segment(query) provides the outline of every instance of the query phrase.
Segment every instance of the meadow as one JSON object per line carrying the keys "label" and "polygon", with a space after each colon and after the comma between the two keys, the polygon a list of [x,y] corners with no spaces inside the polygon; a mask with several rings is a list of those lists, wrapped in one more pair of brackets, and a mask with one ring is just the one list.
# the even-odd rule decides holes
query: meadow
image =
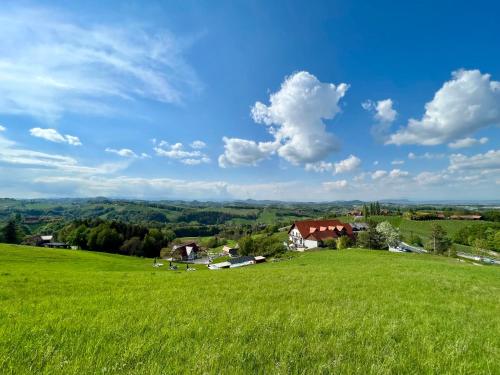
{"label": "meadow", "polygon": [[317,251],[301,254],[289,260],[237,269],[210,271],[201,265],[196,272],[176,271],[153,267],[150,259],[71,250],[53,250],[0,244],[0,374],[94,374],[247,373],[286,374],[291,373],[426,374],[500,374],[500,266],[477,266],[450,258],[415,254],[397,254],[369,250]]}

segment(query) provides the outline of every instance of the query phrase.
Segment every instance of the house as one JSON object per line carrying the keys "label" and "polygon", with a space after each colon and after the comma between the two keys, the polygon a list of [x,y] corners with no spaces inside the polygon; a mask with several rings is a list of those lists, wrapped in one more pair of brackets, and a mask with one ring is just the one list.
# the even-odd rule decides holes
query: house
{"label": "house", "polygon": [[304,221],[298,221],[294,223],[288,233],[291,246],[297,249],[308,249],[322,246],[325,240],[331,239],[335,239],[342,236],[347,236],[354,240],[354,235],[353,230],[350,224],[344,223],[338,220],[306,220]]}
{"label": "house", "polygon": [[23,241],[24,244],[33,246],[37,246],[41,247],[48,243],[52,242],[53,240],[53,236],[51,235],[36,235],[28,238]]}
{"label": "house", "polygon": [[449,217],[451,218],[449,219],[456,220],[481,220],[482,216],[480,215],[453,215]]}
{"label": "house", "polygon": [[222,250],[222,252],[224,255],[228,255],[231,257],[238,257],[238,248],[236,247],[232,247],[225,245]]}
{"label": "house", "polygon": [[227,261],[225,262],[216,263],[212,264],[209,264],[208,267],[211,270],[217,270],[225,268],[229,268],[231,265],[231,263]]}
{"label": "house", "polygon": [[43,247],[50,248],[68,249],[70,248],[70,245],[66,243],[58,242],[48,242],[43,244]]}
{"label": "house", "polygon": [[172,252],[176,254],[180,257],[180,259],[184,261],[188,261],[196,259],[201,251],[201,250],[198,245],[194,242],[188,242],[190,243],[186,243],[173,246]]}
{"label": "house", "polygon": [[235,268],[255,264],[255,258],[252,256],[240,256],[242,257],[233,258],[228,261],[231,265],[230,264],[230,268]]}
{"label": "house", "polygon": [[266,261],[266,257],[262,256],[256,256],[254,257],[255,263],[262,263]]}
{"label": "house", "polygon": [[350,225],[352,228],[352,230],[355,235],[360,232],[368,230],[369,227],[367,223],[350,223]]}

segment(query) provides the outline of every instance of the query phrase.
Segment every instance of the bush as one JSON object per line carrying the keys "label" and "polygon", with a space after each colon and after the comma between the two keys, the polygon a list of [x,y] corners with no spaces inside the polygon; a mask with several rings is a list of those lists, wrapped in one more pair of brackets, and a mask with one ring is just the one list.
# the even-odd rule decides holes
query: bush
{"label": "bush", "polygon": [[351,239],[347,236],[342,236],[336,239],[336,248],[339,250],[345,249],[349,247],[351,244]]}
{"label": "bush", "polygon": [[336,249],[337,247],[337,241],[334,239],[328,239],[324,241],[323,242],[324,246],[330,249]]}

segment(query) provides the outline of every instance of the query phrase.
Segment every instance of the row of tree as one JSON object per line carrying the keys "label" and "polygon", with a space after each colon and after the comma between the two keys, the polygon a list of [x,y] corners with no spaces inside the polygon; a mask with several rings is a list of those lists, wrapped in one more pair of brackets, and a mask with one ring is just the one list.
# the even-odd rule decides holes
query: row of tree
{"label": "row of tree", "polygon": [[362,208],[363,216],[366,218],[370,216],[379,215],[381,215],[381,207],[378,201],[377,202],[373,202],[368,205],[366,204],[363,205],[363,210]]}
{"label": "row of tree", "polygon": [[104,252],[149,257],[158,257],[162,248],[166,246],[175,239],[175,233],[171,230],[164,228],[150,228],[143,226],[123,223],[114,221],[110,222],[99,220],[87,220],[83,221],[76,221],[63,228],[58,234],[58,239],[68,243],[81,249]]}
{"label": "row of tree", "polygon": [[463,227],[453,235],[453,241],[460,244],[471,246],[475,248],[495,250],[496,251],[500,251],[500,232],[498,224],[489,225],[479,224],[474,224]]}

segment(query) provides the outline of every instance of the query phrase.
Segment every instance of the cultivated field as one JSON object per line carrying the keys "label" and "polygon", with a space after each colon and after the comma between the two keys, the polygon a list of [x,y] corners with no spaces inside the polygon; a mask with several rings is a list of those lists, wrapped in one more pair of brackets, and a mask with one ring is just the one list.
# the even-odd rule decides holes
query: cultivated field
{"label": "cultivated field", "polygon": [[367,250],[321,251],[302,254],[292,260],[221,271],[210,271],[201,267],[196,272],[170,271],[151,268],[151,260],[82,251],[56,250],[0,245],[0,373],[44,373],[48,374],[121,373],[144,374],[177,373],[283,373],[403,373],[500,374],[500,268],[461,263],[454,259],[414,254],[397,254]]}

